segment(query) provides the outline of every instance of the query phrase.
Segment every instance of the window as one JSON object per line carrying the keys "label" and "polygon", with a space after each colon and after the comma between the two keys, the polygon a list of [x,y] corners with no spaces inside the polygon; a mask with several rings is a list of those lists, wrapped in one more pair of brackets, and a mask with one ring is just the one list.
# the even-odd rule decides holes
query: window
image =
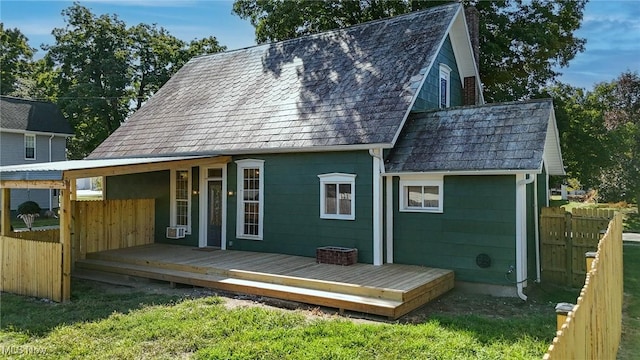
{"label": "window", "polygon": [[191,234],[191,228],[191,171],[186,169],[171,170],[171,197],[172,201],[171,210],[171,218],[170,220],[171,226],[182,227],[186,229],[186,233]]}
{"label": "window", "polygon": [[320,218],[325,219],[355,220],[355,174],[330,173],[330,174],[317,175],[320,179]]}
{"label": "window", "polygon": [[263,236],[263,212],[264,202],[263,198],[264,190],[264,160],[236,160],[238,166],[237,187],[238,208],[237,213],[237,228],[236,234],[238,238],[262,240]]}
{"label": "window", "polygon": [[430,179],[400,180],[401,201],[400,206],[400,211],[411,212],[443,212],[443,182],[442,178],[438,179]]}
{"label": "window", "polygon": [[451,68],[444,64],[440,64],[439,79],[439,108],[448,108],[450,105],[450,76]]}
{"label": "window", "polygon": [[25,159],[30,160],[35,160],[36,158],[36,136],[32,134],[25,134],[24,136],[25,152]]}

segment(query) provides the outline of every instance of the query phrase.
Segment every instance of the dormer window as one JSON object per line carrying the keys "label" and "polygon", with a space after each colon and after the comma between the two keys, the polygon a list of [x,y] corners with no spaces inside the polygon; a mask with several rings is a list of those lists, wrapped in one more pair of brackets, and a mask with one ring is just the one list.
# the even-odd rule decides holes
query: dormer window
{"label": "dormer window", "polygon": [[439,108],[448,108],[450,105],[450,78],[451,68],[445,64],[440,64],[439,71]]}

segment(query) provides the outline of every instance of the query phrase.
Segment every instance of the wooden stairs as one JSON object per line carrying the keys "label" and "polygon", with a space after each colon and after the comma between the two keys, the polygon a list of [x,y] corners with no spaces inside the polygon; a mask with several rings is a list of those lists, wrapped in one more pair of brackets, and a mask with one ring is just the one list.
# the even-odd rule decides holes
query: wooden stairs
{"label": "wooden stairs", "polygon": [[[396,319],[423,305],[453,288],[454,284],[454,272],[449,270],[415,267],[411,268],[425,269],[423,280],[404,288],[394,288],[365,285],[344,281],[330,281],[312,278],[239,269],[222,268],[184,263],[178,263],[140,258],[122,257],[112,252],[87,254],[87,259],[75,261],[75,270],[86,270],[120,274],[217,289],[225,291],[263,296],[317,305],[378,315]],[[357,270],[350,267],[341,267],[345,273]],[[367,268],[373,265],[358,264]],[[395,270],[395,276],[402,275]]]}

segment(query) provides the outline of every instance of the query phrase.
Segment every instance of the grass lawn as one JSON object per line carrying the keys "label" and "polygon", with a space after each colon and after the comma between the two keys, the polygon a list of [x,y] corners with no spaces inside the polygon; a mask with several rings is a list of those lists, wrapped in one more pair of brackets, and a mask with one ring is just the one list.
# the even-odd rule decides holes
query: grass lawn
{"label": "grass lawn", "polygon": [[[34,220],[32,226],[33,228],[45,226],[59,226],[59,219],[43,217],[39,217]],[[11,217],[11,224],[14,229],[27,228],[23,220],[16,217]]]}
{"label": "grass lawn", "polygon": [[638,359],[638,354],[640,354],[640,261],[640,244],[624,245],[624,280],[625,302],[623,313],[623,331],[621,348],[617,358],[621,360],[627,360]]}
{"label": "grass lawn", "polygon": [[229,297],[185,294],[194,289],[173,289],[173,293],[124,288],[74,279],[72,301],[66,304],[56,304],[29,297],[1,294],[0,345],[3,352],[19,358],[47,359],[70,358],[181,358],[186,357],[216,359],[465,359],[540,359],[547,349],[555,333],[555,315],[553,308],[556,301],[570,301],[577,294],[562,292],[565,298],[549,301],[558,294],[539,289],[529,302],[513,299],[451,293],[397,322],[356,320],[329,314],[317,310],[282,310],[246,301],[244,305],[229,307]]}

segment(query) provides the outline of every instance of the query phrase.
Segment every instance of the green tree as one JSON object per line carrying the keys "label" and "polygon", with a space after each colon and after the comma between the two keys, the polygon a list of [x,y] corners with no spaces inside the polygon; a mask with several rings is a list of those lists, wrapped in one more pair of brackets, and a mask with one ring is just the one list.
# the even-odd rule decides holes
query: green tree
{"label": "green tree", "polygon": [[55,39],[55,44],[44,48],[48,50],[47,57],[56,64],[58,70],[57,83],[59,91],[58,103],[76,131],[76,135],[68,145],[69,156],[73,159],[83,158],[109,135],[116,130],[129,112],[131,67],[130,42],[125,24],[115,16],[103,15],[97,17],[86,8],[76,3],[62,12],[67,24],[65,28],[55,28],[52,33]]}
{"label": "green tree", "polygon": [[133,86],[136,92],[136,111],[149,98],[176,72],[193,56],[223,51],[227,48],[220,45],[215,37],[211,36],[200,40],[193,40],[188,44],[172,35],[164,28],[146,24],[140,24],[129,29],[131,40],[132,62],[131,60],[134,81]]}
{"label": "green tree", "polygon": [[180,55],[186,45],[183,41],[171,35],[163,28],[159,28],[155,25],[139,24],[129,30],[132,41],[133,68],[136,93],[136,109],[139,109],[145,101],[163,85],[183,64],[183,59]]}
{"label": "green tree", "polygon": [[583,89],[577,88],[564,84],[557,84],[545,94],[553,98],[558,129],[560,136],[561,149],[565,166],[569,177],[578,179],[585,188],[598,187],[601,169],[608,167],[610,160],[610,150],[608,146],[610,138],[604,122],[603,114],[598,108],[599,106],[591,94]]}
{"label": "green tree", "polygon": [[[480,73],[485,92],[485,98],[489,101],[506,101],[532,97],[539,93],[541,89],[560,74],[553,69],[557,67],[565,67],[576,54],[584,49],[584,40],[572,35],[580,26],[586,0],[493,0],[489,1],[465,0],[464,6],[476,6],[480,17]],[[326,1],[304,0],[235,0],[233,10],[241,18],[248,19],[255,28],[257,42],[280,41],[300,36],[354,25],[363,22],[401,14],[443,4],[451,1],[381,0],[332,0]]]}
{"label": "green tree", "polygon": [[598,102],[610,137],[610,167],[600,175],[602,194],[609,200],[620,200],[635,201],[640,205],[640,77],[637,72],[627,71],[611,82],[598,84],[594,87],[593,96]]}
{"label": "green tree", "polygon": [[555,111],[560,134],[562,150],[569,177],[577,179],[585,188],[597,188],[602,201],[619,201],[623,200],[640,202],[640,76],[636,73],[626,72],[610,82],[604,82],[596,85],[591,92],[561,84],[550,89],[548,94],[554,98]]}
{"label": "green tree", "polygon": [[29,73],[35,49],[28,46],[28,40],[19,29],[5,29],[3,23],[0,23],[0,94],[3,95],[13,94],[20,86],[20,79],[26,77]]}

